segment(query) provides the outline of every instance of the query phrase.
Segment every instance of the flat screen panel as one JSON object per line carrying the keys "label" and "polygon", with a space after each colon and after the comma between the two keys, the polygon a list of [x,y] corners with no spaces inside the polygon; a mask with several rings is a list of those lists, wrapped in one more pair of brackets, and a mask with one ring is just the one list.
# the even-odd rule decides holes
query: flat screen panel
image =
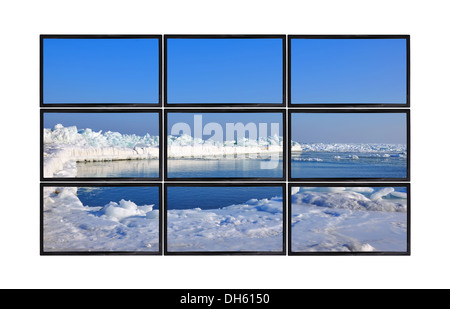
{"label": "flat screen panel", "polygon": [[235,253],[239,254],[257,253],[280,254],[284,252],[284,187],[279,185],[220,185],[204,185],[186,184],[172,185],[168,184],[166,188],[166,234],[166,244],[165,249],[167,254],[204,254]]}
{"label": "flat screen panel", "polygon": [[276,104],[282,105],[284,101],[284,37],[267,38],[261,37],[199,37],[195,38],[187,37],[169,37],[166,40],[166,101],[168,105],[173,104]]}
{"label": "flat screen panel", "polygon": [[372,185],[362,184],[357,186],[345,184],[332,185],[318,184],[307,184],[301,185],[291,184],[290,189],[290,254],[345,254],[360,253],[369,254],[386,253],[407,254],[409,250],[409,184],[388,184]]}
{"label": "flat screen panel", "polygon": [[118,38],[105,37],[99,38],[92,36],[79,38],[75,37],[43,37],[42,42],[42,104],[160,104],[160,38],[136,38],[132,37]]}
{"label": "flat screen panel", "polygon": [[345,38],[334,36],[324,38],[290,38],[290,104],[400,104],[407,105],[408,101],[408,42],[406,38]]}
{"label": "flat screen panel", "polygon": [[131,111],[83,111],[46,110],[42,114],[42,171],[44,179],[131,179],[135,178],[144,179],[158,179],[160,175],[160,147],[159,143],[160,121],[159,112],[139,111],[135,110]]}
{"label": "flat screen panel", "polygon": [[405,180],[409,177],[408,146],[408,111],[382,110],[362,112],[348,111],[291,112],[291,135],[290,166],[291,178],[322,179],[392,179]]}
{"label": "flat screen panel", "polygon": [[160,189],[158,185],[121,185],[99,184],[92,185],[84,184],[68,185],[60,184],[42,186],[42,254],[93,254],[97,253],[112,254],[124,253],[161,254]]}
{"label": "flat screen panel", "polygon": [[208,112],[184,110],[184,111],[170,111],[166,113],[167,143],[166,159],[167,179],[282,179],[284,175],[283,145],[284,127],[284,111],[248,112],[243,111],[225,112]]}

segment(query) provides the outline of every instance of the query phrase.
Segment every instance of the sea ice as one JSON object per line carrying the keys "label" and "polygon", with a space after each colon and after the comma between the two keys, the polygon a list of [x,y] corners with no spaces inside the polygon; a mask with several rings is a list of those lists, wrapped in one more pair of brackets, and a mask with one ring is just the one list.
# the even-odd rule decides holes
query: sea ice
{"label": "sea ice", "polygon": [[279,196],[269,199],[253,199],[241,204],[232,205],[218,209],[211,209],[203,210],[199,208],[193,209],[167,210],[167,230],[168,250],[177,252],[192,251],[281,251],[283,243],[283,211],[282,200]]}
{"label": "sea ice", "polygon": [[139,206],[130,201],[122,200],[118,203],[112,202],[104,206],[84,206],[78,198],[76,187],[44,187],[43,195],[44,199],[43,212],[44,217],[43,234],[44,252],[84,251],[82,252],[97,251],[113,252],[118,251],[157,251],[159,247],[159,210],[153,210],[153,205],[145,205]]}
{"label": "sea ice", "polygon": [[331,252],[342,251],[365,252],[371,251],[392,252],[405,252],[407,245],[407,205],[405,199],[388,198],[397,195],[404,197],[406,193],[398,192],[393,188],[382,188],[368,197],[367,194],[373,193],[363,188],[354,188],[348,187],[342,191],[327,192],[319,188],[309,188],[301,187],[301,190],[292,195],[291,216],[292,251],[297,252]]}
{"label": "sea ice", "polygon": [[117,132],[96,132],[90,129],[86,129],[78,130],[76,126],[66,127],[58,124],[52,129],[44,129],[43,133],[44,149],[43,159],[44,161],[44,177],[76,177],[76,162],[92,161],[133,160],[140,159],[159,159],[159,137],[147,134],[144,136],[121,134]]}
{"label": "sea ice", "polygon": [[357,143],[303,143],[291,142],[295,147],[299,147],[304,152],[327,152],[356,153],[381,153],[406,154],[406,145],[400,144],[386,144],[378,143],[380,144]]}

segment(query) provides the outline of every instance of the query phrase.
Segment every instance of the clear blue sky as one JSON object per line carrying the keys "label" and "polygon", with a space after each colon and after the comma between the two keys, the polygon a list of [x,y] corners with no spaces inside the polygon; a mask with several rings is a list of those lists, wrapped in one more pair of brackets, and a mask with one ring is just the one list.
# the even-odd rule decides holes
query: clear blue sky
{"label": "clear blue sky", "polygon": [[282,103],[283,85],[283,40],[276,38],[202,38],[198,39],[192,38],[168,38],[167,43],[167,103]]}
{"label": "clear blue sky", "polygon": [[66,127],[71,126],[75,126],[79,129],[84,129],[89,128],[95,131],[109,131],[118,132],[124,134],[134,134],[142,136],[148,133],[151,135],[159,135],[159,115],[156,113],[44,113],[44,128],[52,128],[57,124],[61,124]]}
{"label": "clear blue sky", "polygon": [[406,103],[406,69],[407,65],[406,54],[406,39],[299,39],[291,40],[291,103]]}
{"label": "clear blue sky", "polygon": [[346,143],[381,143],[406,144],[406,113],[292,113],[291,117],[291,128],[292,140],[303,143],[303,142]]}
{"label": "clear blue sky", "polygon": [[43,83],[44,103],[159,103],[159,55],[158,38],[148,38],[132,39],[128,38],[116,39],[60,39],[48,38],[43,41]]}
{"label": "clear blue sky", "polygon": [[[283,114],[281,113],[239,113],[178,113],[174,112],[172,113],[168,113],[167,121],[168,135],[171,134],[172,127],[175,123],[182,122],[187,123],[191,129],[191,135],[194,136],[194,115],[202,115],[203,129],[207,123],[212,122],[220,124],[222,128],[225,141],[226,127],[226,123],[243,123],[245,126],[249,123],[255,123],[259,131],[259,123],[267,123],[267,135],[273,135],[271,131],[271,123],[275,123],[279,124],[279,131],[278,136],[283,136]],[[211,136],[204,136],[203,139],[207,139]]]}

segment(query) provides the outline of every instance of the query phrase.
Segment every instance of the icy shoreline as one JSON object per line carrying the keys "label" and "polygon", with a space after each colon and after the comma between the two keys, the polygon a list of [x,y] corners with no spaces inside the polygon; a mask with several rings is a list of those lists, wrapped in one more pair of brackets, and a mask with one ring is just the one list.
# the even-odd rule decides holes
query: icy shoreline
{"label": "icy shoreline", "polygon": [[123,160],[134,160],[159,159],[159,147],[136,147],[132,148],[110,147],[89,147],[65,145],[66,146],[56,145],[44,145],[44,177],[76,177],[76,162],[97,162]]}
{"label": "icy shoreline", "polygon": [[[407,194],[390,187],[377,188],[361,187],[330,187],[294,188],[292,192],[291,219],[291,243],[293,252],[405,252],[407,248]],[[123,200],[94,207],[83,205],[77,196],[77,187],[44,187],[44,250],[49,252],[54,251],[154,251],[159,249],[159,210],[154,210],[152,205],[139,206],[132,202]],[[266,252],[282,250],[283,228],[283,200],[280,196],[267,199],[252,199],[246,202],[215,209],[167,209],[167,236],[169,252],[230,251],[253,251]]]}
{"label": "icy shoreline", "polygon": [[[78,130],[75,126],[65,127],[59,124],[52,129],[44,129],[43,133],[44,149],[44,161],[43,174],[45,178],[58,177],[76,177],[77,173],[76,162],[97,162],[123,160],[159,160],[159,137],[147,134],[143,136],[129,135],[116,132],[95,132],[90,129]],[[187,135],[174,136],[170,135],[167,138],[167,156],[171,159],[193,158],[198,159],[213,159],[230,158],[245,156],[251,159],[267,158],[275,155],[279,156],[283,151],[283,138],[276,135],[255,140],[244,138],[234,141],[218,141],[197,139]],[[291,149],[293,153],[306,152],[333,152],[366,153],[382,157],[391,156],[406,157],[406,145],[378,144],[326,144],[322,143],[308,144],[291,141]],[[302,159],[292,158],[294,160],[321,161],[318,159]],[[338,156],[336,159],[345,159]]]}
{"label": "icy shoreline", "polygon": [[[192,137],[188,135],[175,136],[169,135],[167,138],[168,158],[200,158],[223,157],[239,155],[247,155],[251,158],[283,152],[283,138],[276,135],[254,140],[244,138],[234,141],[222,141],[204,140]],[[250,155],[256,155],[253,157]]]}
{"label": "icy shoreline", "polygon": [[[44,168],[43,173],[45,178],[58,177],[76,177],[77,173],[76,162],[95,162],[125,160],[144,160],[159,159],[159,137],[147,135],[141,136],[121,134],[117,132],[95,132],[90,129],[79,130],[74,126],[66,128],[59,124],[52,129],[44,129],[44,155]],[[256,141],[243,138],[237,141],[216,142],[208,140],[195,139],[187,135],[168,136],[168,158],[196,158],[213,159],[225,157],[230,158],[241,155],[246,155],[250,158],[259,158],[265,155],[269,156],[283,152],[283,138],[276,136],[261,138]]]}
{"label": "icy shoreline", "polygon": [[85,251],[159,251],[159,210],[153,210],[153,205],[145,205],[139,206],[130,201],[121,200],[119,203],[111,202],[106,205],[90,207],[83,205],[77,196],[77,187],[44,187],[43,195],[44,199],[44,224],[43,228],[44,234],[44,252]]}
{"label": "icy shoreline", "polygon": [[[44,252],[61,251],[157,251],[159,247],[159,210],[154,210],[152,205],[146,205],[138,206],[131,201],[111,202],[103,206],[86,206],[78,199],[76,187],[44,187]],[[203,210],[199,208],[191,209],[168,210],[168,251],[281,251],[283,236],[283,208],[282,198],[275,197],[270,199],[253,199],[241,204],[232,205],[217,209]]]}
{"label": "icy shoreline", "polygon": [[59,124],[52,129],[44,129],[43,134],[44,149],[43,150],[44,164],[43,171],[44,177],[76,177],[76,162],[96,162],[120,160],[134,160],[159,159],[159,137],[152,136],[148,134],[142,136],[123,134],[116,132],[95,132],[89,129],[78,130],[76,126],[68,127],[64,127]]}
{"label": "icy shoreline", "polygon": [[300,143],[292,141],[291,146],[292,144],[291,151],[316,152],[328,152],[371,153],[389,153],[406,154],[407,149],[406,145],[400,144],[387,144],[379,143],[375,144],[367,143]]}

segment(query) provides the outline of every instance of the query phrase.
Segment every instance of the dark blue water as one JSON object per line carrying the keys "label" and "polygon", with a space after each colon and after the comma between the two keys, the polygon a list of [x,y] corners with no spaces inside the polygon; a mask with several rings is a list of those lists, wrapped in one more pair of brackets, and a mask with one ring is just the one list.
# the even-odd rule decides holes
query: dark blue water
{"label": "dark blue water", "polygon": [[268,162],[271,160],[244,158],[237,158],[235,159],[219,159],[215,160],[195,159],[168,159],[168,177],[171,178],[283,178],[283,160],[278,160],[278,164],[275,164],[277,168],[265,169],[261,169],[261,162]]}
{"label": "dark blue water", "polygon": [[167,189],[167,209],[191,209],[195,208],[208,209],[215,209],[236,204],[240,204],[254,198],[259,199],[277,197],[283,197],[283,187],[169,187]]}
{"label": "dark blue water", "polygon": [[114,202],[118,203],[121,199],[133,201],[138,206],[155,204],[154,205],[153,209],[159,209],[159,187],[78,187],[77,195],[81,202],[86,206],[104,206],[110,202]]}
{"label": "dark blue water", "polygon": [[121,160],[115,161],[93,162],[77,162],[77,177],[85,177],[89,178],[102,177],[120,177],[143,178],[157,178],[159,175],[159,161],[155,158],[150,160]]}
{"label": "dark blue water", "polygon": [[[407,162],[406,158],[396,157],[391,157],[387,158],[381,157],[377,157],[373,154],[349,153],[327,152],[303,152],[300,154],[293,154],[291,162],[291,176],[294,178],[407,178]],[[302,160],[311,158],[312,160],[319,159],[323,161],[296,161],[300,158]],[[360,158],[356,160],[346,158],[352,155],[356,155]],[[338,160],[334,158],[339,155],[342,159]]]}

